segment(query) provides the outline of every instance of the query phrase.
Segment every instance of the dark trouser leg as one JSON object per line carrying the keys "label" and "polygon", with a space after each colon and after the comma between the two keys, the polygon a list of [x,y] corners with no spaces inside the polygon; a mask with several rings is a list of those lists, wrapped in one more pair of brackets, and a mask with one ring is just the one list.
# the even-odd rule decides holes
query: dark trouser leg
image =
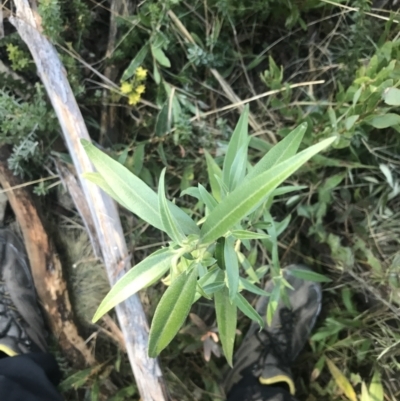
{"label": "dark trouser leg", "polygon": [[43,353],[32,353],[13,357],[7,357],[0,359],[0,401],[63,401],[55,386],[60,382],[61,374],[56,361],[52,355]]}
{"label": "dark trouser leg", "polygon": [[258,379],[252,376],[245,376],[240,382],[234,385],[228,395],[227,401],[298,401],[293,397],[292,397],[288,391],[283,388],[279,387],[274,387],[263,385],[259,383]]}

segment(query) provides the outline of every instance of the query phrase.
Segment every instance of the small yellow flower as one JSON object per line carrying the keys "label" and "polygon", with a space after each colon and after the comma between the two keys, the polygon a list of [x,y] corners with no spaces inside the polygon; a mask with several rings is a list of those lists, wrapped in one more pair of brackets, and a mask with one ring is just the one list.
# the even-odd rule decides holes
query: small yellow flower
{"label": "small yellow flower", "polygon": [[137,68],[135,72],[135,77],[136,75],[137,80],[142,81],[147,78],[147,70],[140,66],[140,67]]}
{"label": "small yellow flower", "polygon": [[140,96],[143,92],[144,94],[145,89],[145,85],[141,84],[140,86],[139,84],[135,90],[135,92],[139,94]]}
{"label": "small yellow flower", "polygon": [[133,84],[126,81],[122,83],[120,87],[120,91],[124,94],[128,94],[132,92],[133,88]]}
{"label": "small yellow flower", "polygon": [[128,98],[128,103],[131,105],[135,105],[139,102],[140,98],[140,94],[134,92],[130,94]]}

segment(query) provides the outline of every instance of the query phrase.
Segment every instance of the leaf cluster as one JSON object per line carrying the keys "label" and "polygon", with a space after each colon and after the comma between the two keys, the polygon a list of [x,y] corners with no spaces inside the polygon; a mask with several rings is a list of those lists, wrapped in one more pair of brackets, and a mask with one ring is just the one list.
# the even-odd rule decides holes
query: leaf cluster
{"label": "leaf cluster", "polygon": [[[117,304],[138,291],[156,282],[168,272],[169,287],[161,299],[154,316],[150,332],[149,355],[154,357],[165,348],[175,336],[188,315],[191,306],[199,297],[214,298],[218,326],[222,344],[227,360],[231,365],[236,327],[237,309],[258,322],[262,328],[266,319],[270,324],[282,290],[287,285],[280,271],[277,250],[277,227],[269,212],[272,199],[278,194],[294,191],[299,187],[276,188],[313,156],[326,148],[337,139],[332,137],[297,153],[307,126],[302,124],[274,147],[254,166],[249,165],[247,153],[249,140],[248,131],[248,120],[249,110],[247,106],[236,127],[229,143],[221,169],[212,157],[206,153],[210,192],[202,185],[187,188],[183,193],[195,197],[205,205],[205,215],[196,222],[180,208],[166,198],[165,169],[161,173],[157,194],[141,180],[116,161],[107,156],[87,141],[81,142],[98,172],[85,174],[86,178],[97,185],[126,208],[151,225],[167,234],[170,239],[169,245],[150,255],[117,282],[100,306],[94,317],[95,321]],[[274,291],[266,317],[260,317],[240,292],[245,289],[256,294],[264,293],[256,286],[263,274],[256,272],[241,251],[241,247],[249,248],[251,240],[271,240],[273,267],[272,275],[279,284]],[[240,265],[244,267],[245,277],[240,274]]]}

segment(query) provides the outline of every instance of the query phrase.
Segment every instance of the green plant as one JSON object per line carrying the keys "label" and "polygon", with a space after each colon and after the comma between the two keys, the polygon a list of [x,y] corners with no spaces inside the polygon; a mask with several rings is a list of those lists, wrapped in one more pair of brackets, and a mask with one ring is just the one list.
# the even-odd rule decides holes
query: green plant
{"label": "green plant", "polygon": [[44,32],[53,42],[57,42],[59,39],[63,29],[63,20],[61,10],[61,5],[59,0],[43,0],[39,3],[38,12],[40,13],[42,20],[42,25],[44,29]]}
{"label": "green plant", "polygon": [[[269,212],[274,196],[296,190],[296,185],[275,189],[313,156],[333,143],[336,138],[332,137],[297,153],[306,129],[305,123],[298,127],[272,149],[255,166],[249,166],[247,157],[248,138],[248,107],[240,119],[228,145],[222,170],[208,153],[206,156],[211,193],[202,184],[186,189],[183,193],[195,197],[205,205],[205,215],[196,223],[179,207],[165,198],[165,168],[159,178],[158,195],[143,182],[117,162],[107,156],[87,141],[81,142],[98,172],[85,174],[86,178],[98,185],[122,205],[156,228],[166,233],[171,240],[168,246],[150,255],[117,282],[101,304],[93,319],[95,321],[117,304],[143,288],[156,282],[169,271],[169,276],[166,280],[170,285],[161,299],[154,316],[150,332],[149,355],[155,357],[169,344],[184,322],[193,303],[202,296],[210,299],[214,297],[219,333],[226,358],[231,365],[237,318],[237,308],[262,326],[263,320],[240,293],[245,290],[258,294],[265,294],[256,284],[265,273],[265,269],[255,271],[241,251],[241,247],[249,248],[251,240],[270,239],[273,264],[271,271],[272,279],[277,283],[267,313],[267,322],[271,321],[278,300],[287,284],[280,272],[277,248],[277,227]],[[314,279],[324,281],[326,277],[315,274]],[[244,268],[246,276],[240,274],[240,263]],[[305,275],[303,271],[298,271],[299,276]]]}
{"label": "green plant", "polygon": [[9,42],[6,46],[9,60],[10,60],[12,64],[12,68],[16,71],[23,70],[31,63],[31,58],[27,57],[26,53],[17,46]]}

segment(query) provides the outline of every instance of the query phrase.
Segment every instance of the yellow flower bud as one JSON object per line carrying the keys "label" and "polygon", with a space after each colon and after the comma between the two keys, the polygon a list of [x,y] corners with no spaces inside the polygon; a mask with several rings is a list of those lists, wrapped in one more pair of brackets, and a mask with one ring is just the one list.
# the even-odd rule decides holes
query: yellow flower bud
{"label": "yellow flower bud", "polygon": [[135,105],[139,102],[140,98],[140,94],[139,94],[135,92],[133,93],[131,93],[128,98],[128,103],[131,105]]}
{"label": "yellow flower bud", "polygon": [[147,75],[147,70],[140,66],[140,67],[137,68],[135,72],[135,77],[136,75],[137,80],[141,81],[145,79],[146,79]]}
{"label": "yellow flower bud", "polygon": [[144,93],[145,89],[145,85],[141,84],[142,85],[138,85],[135,91],[136,93],[140,94]]}
{"label": "yellow flower bud", "polygon": [[126,81],[122,83],[120,87],[120,91],[124,94],[129,94],[133,89],[133,85],[130,83]]}

